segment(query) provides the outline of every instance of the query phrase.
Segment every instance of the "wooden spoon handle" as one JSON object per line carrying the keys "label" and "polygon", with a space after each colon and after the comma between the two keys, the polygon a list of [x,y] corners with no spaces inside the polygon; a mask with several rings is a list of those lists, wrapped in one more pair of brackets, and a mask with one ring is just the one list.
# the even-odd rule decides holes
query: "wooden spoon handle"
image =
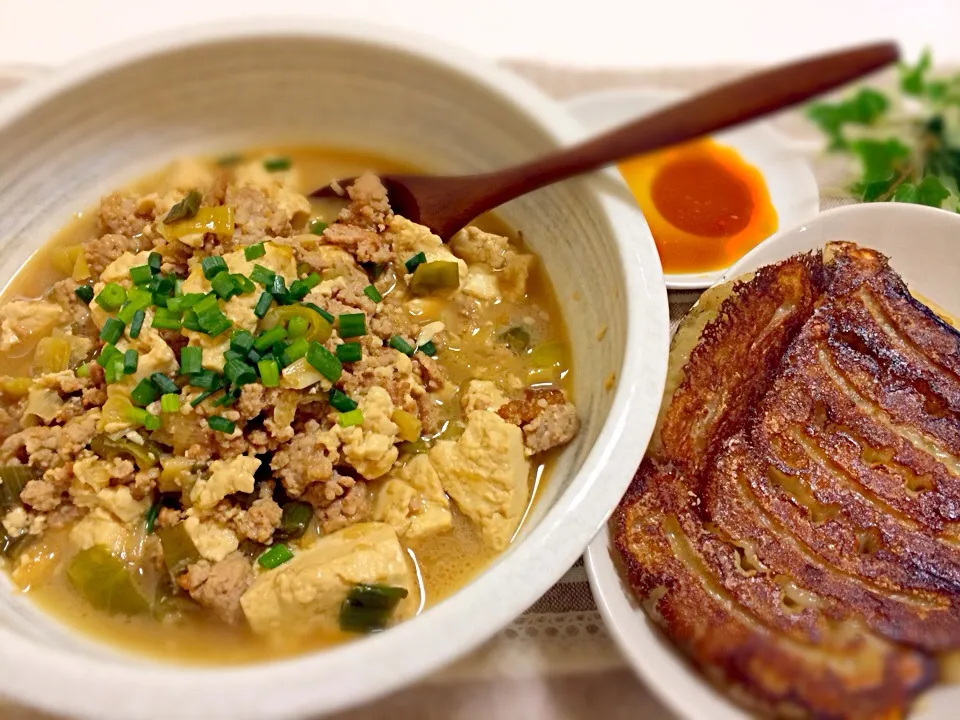
{"label": "wooden spoon handle", "polygon": [[752,120],[800,103],[879,69],[900,59],[896,43],[884,42],[836,52],[788,64],[747,76],[690,98],[604,134],[590,141],[522,165],[489,174],[490,181],[483,208],[472,208],[478,214],[540,187],[640,154],[711,134],[720,130]]}

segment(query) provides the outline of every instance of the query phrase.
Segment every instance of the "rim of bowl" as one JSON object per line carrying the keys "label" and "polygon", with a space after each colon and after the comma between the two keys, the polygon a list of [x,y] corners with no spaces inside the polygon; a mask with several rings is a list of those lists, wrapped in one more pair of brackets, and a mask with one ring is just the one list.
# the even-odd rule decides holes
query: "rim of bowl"
{"label": "rim of bowl", "polygon": [[[190,703],[208,717],[260,717],[268,707],[270,716],[280,718],[341,709],[383,696],[474,649],[530,606],[571,566],[614,509],[641,458],[653,428],[665,378],[669,328],[666,290],[653,239],[640,214],[598,193],[597,199],[611,228],[620,259],[626,291],[626,346],[609,415],[580,469],[540,523],[503,559],[445,602],[383,634],[355,641],[337,648],[261,664],[211,668],[148,662],[123,663],[123,656],[106,659],[40,643],[0,627],[0,663],[3,669],[3,689],[11,698],[55,713],[98,718],[158,717],[180,712]],[[0,129],[53,96],[121,66],[197,46],[282,38],[343,40],[374,45],[434,62],[510,101],[518,112],[563,145],[581,139],[587,133],[560,105],[520,78],[466,51],[420,36],[373,23],[291,17],[208,24],[155,34],[102,50],[15,91],[0,104]],[[523,576],[524,585],[514,588],[504,582],[519,573],[512,568],[538,569]],[[484,608],[484,622],[465,622],[470,606]],[[337,682],[322,683],[323,670],[337,669]],[[130,687],[129,699],[116,690]],[[418,646],[428,636],[433,643]]]}

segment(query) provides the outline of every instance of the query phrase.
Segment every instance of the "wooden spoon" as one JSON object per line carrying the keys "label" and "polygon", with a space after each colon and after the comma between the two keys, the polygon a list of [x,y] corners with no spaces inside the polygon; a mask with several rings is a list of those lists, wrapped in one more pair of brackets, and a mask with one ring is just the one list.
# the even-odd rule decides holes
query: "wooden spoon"
{"label": "wooden spoon", "polygon": [[[553,183],[594,170],[632,156],[690,140],[767,115],[802,102],[898,61],[899,51],[896,44],[888,42],[858,47],[798,61],[754,74],[697,95],[608,132],[592,140],[513,167],[489,173],[466,176],[439,176],[388,174],[380,176],[394,212],[429,228],[445,241],[479,215],[520,196]],[[329,185],[312,193],[315,197],[339,194]],[[355,177],[337,181],[341,187],[348,187]]]}

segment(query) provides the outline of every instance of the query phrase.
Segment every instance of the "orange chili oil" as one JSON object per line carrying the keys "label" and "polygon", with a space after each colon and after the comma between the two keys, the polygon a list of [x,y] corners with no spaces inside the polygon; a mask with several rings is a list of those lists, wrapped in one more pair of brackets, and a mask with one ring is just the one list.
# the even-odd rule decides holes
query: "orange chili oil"
{"label": "orange chili oil", "polygon": [[664,272],[670,274],[709,272],[728,267],[753,247],[777,230],[777,217],[764,178],[757,168],[749,164],[734,150],[710,140],[701,140],[629,159],[619,165],[619,169],[643,211],[658,248]]}

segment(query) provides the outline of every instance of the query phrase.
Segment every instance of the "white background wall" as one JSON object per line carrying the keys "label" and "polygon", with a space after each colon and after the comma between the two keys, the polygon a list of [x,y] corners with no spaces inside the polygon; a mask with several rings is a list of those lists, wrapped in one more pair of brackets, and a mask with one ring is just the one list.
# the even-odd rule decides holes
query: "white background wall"
{"label": "white background wall", "polygon": [[0,64],[62,63],[107,43],[129,39],[155,30],[220,19],[271,15],[308,15],[377,20],[456,43],[487,56],[538,59],[580,66],[621,66],[646,67],[765,62],[843,44],[885,37],[897,38],[911,56],[930,44],[940,62],[960,63],[960,0],[237,0],[0,0]]}

